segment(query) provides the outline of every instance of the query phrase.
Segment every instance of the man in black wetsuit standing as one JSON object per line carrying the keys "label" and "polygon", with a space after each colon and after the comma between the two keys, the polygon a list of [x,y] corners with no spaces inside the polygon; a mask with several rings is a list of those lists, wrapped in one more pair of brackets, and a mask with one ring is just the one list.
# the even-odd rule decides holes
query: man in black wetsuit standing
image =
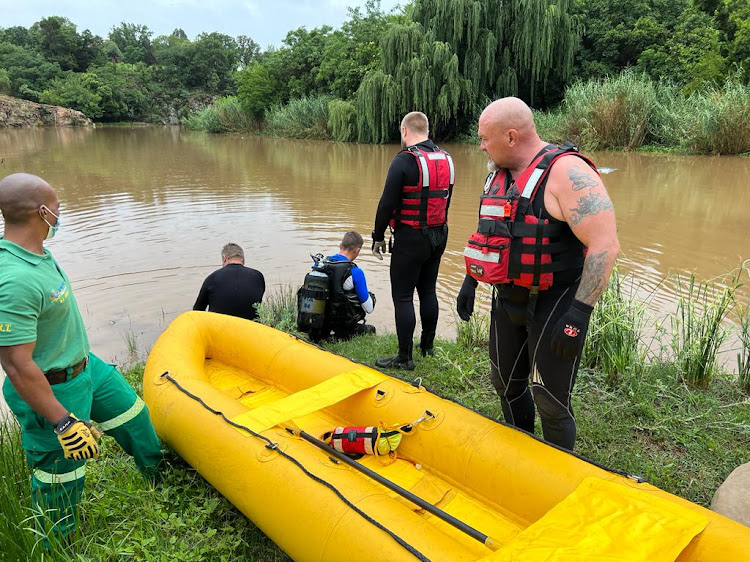
{"label": "man in black wetsuit standing", "polygon": [[438,303],[436,293],[436,282],[441,258],[446,246],[448,233],[447,216],[455,176],[453,162],[449,154],[437,147],[429,137],[429,125],[427,117],[422,112],[411,112],[403,118],[400,128],[402,149],[392,161],[378,207],[372,237],[372,251],[382,261],[386,246],[384,238],[386,227],[390,225],[395,230],[390,269],[391,287],[399,346],[397,355],[379,360],[375,363],[381,367],[413,370],[414,366],[412,355],[412,340],[416,322],[413,301],[415,288],[419,296],[422,331],[420,341],[420,349],[423,356],[432,355],[438,316]]}
{"label": "man in black wetsuit standing", "polygon": [[258,314],[255,305],[261,302],[265,289],[265,283],[263,274],[257,270],[244,266],[244,252],[240,246],[231,242],[222,248],[222,268],[211,273],[204,281],[192,310],[201,310],[225,314],[252,320],[256,319]]}

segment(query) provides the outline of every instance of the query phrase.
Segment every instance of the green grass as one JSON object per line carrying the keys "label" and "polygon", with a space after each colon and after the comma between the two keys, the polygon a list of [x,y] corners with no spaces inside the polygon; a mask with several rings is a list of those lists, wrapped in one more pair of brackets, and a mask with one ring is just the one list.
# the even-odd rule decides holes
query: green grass
{"label": "green grass", "polygon": [[213,104],[192,113],[182,120],[182,124],[189,129],[199,130],[211,133],[240,132],[249,132],[257,128],[252,116],[245,110],[237,97],[231,96],[218,99]]}
{"label": "green grass", "polygon": [[[329,102],[333,99],[326,95],[318,95],[291,100],[287,104],[274,106],[267,110],[265,116],[265,132],[277,136],[305,139],[318,139],[329,140],[333,138],[329,126]],[[337,134],[342,131],[337,127]]]}

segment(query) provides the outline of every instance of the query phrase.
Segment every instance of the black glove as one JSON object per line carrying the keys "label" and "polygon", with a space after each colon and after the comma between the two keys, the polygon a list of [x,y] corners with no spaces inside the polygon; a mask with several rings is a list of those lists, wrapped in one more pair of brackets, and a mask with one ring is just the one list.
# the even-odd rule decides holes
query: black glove
{"label": "black glove", "polygon": [[379,260],[383,260],[383,255],[386,251],[386,245],[384,237],[381,233],[380,240],[376,240],[375,230],[373,230],[371,234],[373,240],[372,245],[372,252]]}
{"label": "black glove", "polygon": [[551,341],[551,349],[558,357],[569,360],[574,358],[580,354],[583,347],[593,307],[577,300],[573,300],[572,304],[565,314],[562,315],[553,329]]}
{"label": "black glove", "polygon": [[478,284],[477,280],[467,274],[457,297],[457,311],[460,319],[464,321],[469,321],[474,309],[475,295],[475,291]]}

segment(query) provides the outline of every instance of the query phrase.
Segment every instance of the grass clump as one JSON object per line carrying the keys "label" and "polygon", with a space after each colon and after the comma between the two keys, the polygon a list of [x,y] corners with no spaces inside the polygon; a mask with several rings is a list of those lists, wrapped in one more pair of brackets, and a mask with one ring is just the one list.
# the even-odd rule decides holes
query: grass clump
{"label": "grass clump", "polygon": [[319,95],[294,99],[284,105],[276,105],[267,110],[265,116],[265,130],[272,135],[304,139],[317,139],[328,140],[332,138],[329,126],[329,104],[331,97],[327,95]]}
{"label": "grass clump", "polygon": [[750,152],[750,86],[741,82],[737,77],[729,77],[721,89],[713,88],[705,92],[693,94],[685,101],[687,122],[684,146],[689,152],[720,155]]}
{"label": "grass clump", "polygon": [[725,287],[717,288],[710,283],[699,283],[693,274],[687,284],[677,277],[679,295],[677,313],[671,317],[672,338],[671,347],[674,354],[673,360],[680,376],[688,385],[704,388],[708,386],[717,368],[717,357],[720,347],[727,337],[728,331],[723,324],[732,303],[735,291],[738,287],[738,274],[734,273]]}
{"label": "grass clump", "polygon": [[645,360],[645,353],[641,344],[644,328],[645,306],[625,293],[623,287],[624,280],[615,267],[605,291],[593,311],[582,355],[581,366],[597,370],[603,373],[606,381],[611,384],[616,383],[625,374],[631,372],[639,372],[643,367]]}
{"label": "grass clump", "polygon": [[297,293],[296,289],[290,286],[280,286],[278,290],[265,296],[264,301],[257,305],[258,321],[261,323],[289,333],[296,333],[297,321]]}
{"label": "grass clump", "polygon": [[237,97],[231,96],[218,99],[211,105],[190,114],[182,120],[182,124],[188,128],[213,133],[238,132],[245,132],[253,130],[255,126],[252,116],[245,110]]}
{"label": "grass clump", "polygon": [[629,151],[644,144],[648,137],[650,123],[654,114],[657,100],[656,85],[645,76],[632,71],[626,71],[618,76],[575,83],[566,90],[563,106],[564,122],[562,126],[566,138],[581,146],[591,149],[623,148]]}

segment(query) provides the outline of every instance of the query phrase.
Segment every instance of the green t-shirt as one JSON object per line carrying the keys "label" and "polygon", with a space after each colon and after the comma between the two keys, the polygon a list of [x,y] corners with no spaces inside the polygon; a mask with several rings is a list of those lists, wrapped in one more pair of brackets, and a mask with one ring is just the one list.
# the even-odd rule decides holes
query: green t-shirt
{"label": "green t-shirt", "polygon": [[32,357],[43,372],[72,366],[88,355],[90,349],[85,327],[72,291],[69,280],[49,251],[45,249],[42,255],[31,252],[9,241],[0,238],[0,347],[36,342]]}

